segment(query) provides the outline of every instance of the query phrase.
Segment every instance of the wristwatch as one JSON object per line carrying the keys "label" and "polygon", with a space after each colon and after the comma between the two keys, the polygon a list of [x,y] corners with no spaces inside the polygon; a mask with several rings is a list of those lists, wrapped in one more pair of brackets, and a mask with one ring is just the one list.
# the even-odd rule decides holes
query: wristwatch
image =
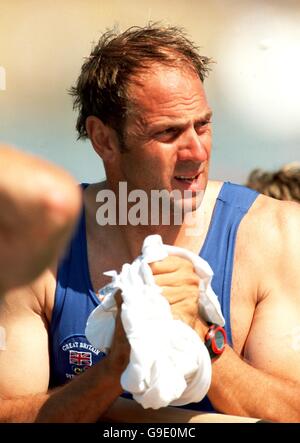
{"label": "wristwatch", "polygon": [[218,325],[214,324],[210,324],[207,334],[205,335],[205,339],[204,343],[208,350],[210,355],[211,359],[214,359],[220,356],[223,352],[225,348],[225,345],[227,342],[226,332],[224,328]]}

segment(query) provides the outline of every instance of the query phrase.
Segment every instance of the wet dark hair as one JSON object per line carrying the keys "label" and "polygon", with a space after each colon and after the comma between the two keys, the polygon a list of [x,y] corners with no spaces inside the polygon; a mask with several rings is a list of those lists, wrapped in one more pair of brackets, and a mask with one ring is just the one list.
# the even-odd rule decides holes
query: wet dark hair
{"label": "wet dark hair", "polygon": [[193,69],[203,81],[210,70],[211,59],[199,54],[197,46],[187,38],[185,31],[177,27],[163,27],[156,24],[151,24],[145,27],[131,27],[121,34],[112,29],[104,33],[83,65],[76,85],[69,90],[74,99],[73,108],[79,112],[76,127],[78,134],[78,138],[87,138],[86,123],[87,117],[93,115],[101,119],[103,123],[112,127],[121,139],[122,137],[128,108],[130,103],[130,99],[127,94],[129,84],[133,77],[149,67],[151,63],[156,62],[174,67],[187,67]]}

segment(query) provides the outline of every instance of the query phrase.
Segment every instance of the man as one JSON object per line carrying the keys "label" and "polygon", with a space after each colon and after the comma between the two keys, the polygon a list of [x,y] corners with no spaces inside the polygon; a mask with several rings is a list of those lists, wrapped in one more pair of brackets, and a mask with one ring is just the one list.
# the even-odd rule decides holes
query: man
{"label": "man", "polygon": [[79,212],[81,199],[78,187],[70,175],[59,168],[47,162],[25,153],[4,145],[0,145],[0,211],[1,215],[0,224],[0,295],[13,287],[27,284],[34,279],[48,266],[53,262],[62,251],[70,237]]}
{"label": "man", "polygon": [[[87,316],[99,302],[95,293],[110,280],[101,273],[111,269],[120,270],[123,263],[130,262],[140,253],[142,242],[148,234],[159,233],[165,243],[181,246],[200,254],[209,262],[215,273],[213,285],[222,306],[229,342],[221,356],[212,362],[213,378],[208,396],[215,410],[228,414],[251,416],[276,421],[300,421],[299,379],[300,359],[296,335],[300,321],[298,264],[300,260],[300,243],[298,232],[300,213],[296,204],[271,200],[243,187],[208,180],[208,168],[211,150],[211,112],[203,87],[203,80],[208,71],[209,60],[199,55],[197,50],[179,29],[151,26],[144,28],[133,28],[118,36],[105,34],[86,61],[73,93],[79,113],[77,128],[81,137],[88,136],[95,150],[104,162],[107,181],[86,186],[83,193],[85,210],[76,234],[63,262],[58,265],[57,282],[50,270],[27,290],[23,289],[18,297],[14,293],[14,307],[9,296],[4,301],[0,316],[0,321],[11,333],[6,353],[0,355],[0,393],[5,400],[0,405],[2,419],[8,421],[97,421],[122,392],[119,379],[128,361],[128,345],[119,320],[110,354],[106,357],[87,343],[84,332]],[[171,208],[174,213],[178,205],[188,202],[193,224],[184,219],[182,224],[134,225],[129,223],[109,224],[100,227],[96,219],[99,191],[111,191],[117,198],[118,216],[124,217],[118,197],[120,182],[127,182],[127,191],[142,190],[149,196],[152,190],[179,191],[182,201],[172,200]],[[198,280],[188,262],[175,257],[151,264],[156,283],[163,287],[163,293],[170,303],[173,313],[195,328],[203,341],[209,326],[199,317],[197,299]],[[53,389],[48,390],[50,374]],[[50,350],[48,354],[48,334],[50,338]],[[38,361],[32,362],[33,354]]]}

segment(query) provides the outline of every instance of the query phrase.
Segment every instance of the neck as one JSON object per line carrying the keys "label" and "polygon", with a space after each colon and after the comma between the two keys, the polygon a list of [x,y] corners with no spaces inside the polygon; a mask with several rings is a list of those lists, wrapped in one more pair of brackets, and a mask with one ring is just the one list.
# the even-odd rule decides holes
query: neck
{"label": "neck", "polygon": [[[101,227],[96,223],[92,224],[93,233],[92,238],[98,238],[101,243],[109,242],[111,246],[123,251],[128,258],[131,261],[140,254],[142,245],[146,236],[153,234],[157,234],[161,235],[163,242],[167,244],[182,246],[195,251],[199,250],[204,241],[209,224],[218,186],[213,182],[209,182],[202,201],[198,209],[192,213],[187,214],[181,224],[166,225],[162,224],[156,225],[134,225],[129,222],[131,208],[128,205],[125,217],[123,212],[123,219],[117,218],[121,210],[116,210],[116,225],[110,224]],[[95,221],[95,214],[100,205],[96,201],[96,196],[101,190],[107,192],[108,190],[107,183],[101,183],[88,187],[93,189],[88,190],[90,195],[88,203],[90,210],[90,217]],[[116,208],[124,207],[124,197],[121,201],[119,194],[114,194],[118,196],[115,201]],[[87,198],[85,202],[87,206]]]}

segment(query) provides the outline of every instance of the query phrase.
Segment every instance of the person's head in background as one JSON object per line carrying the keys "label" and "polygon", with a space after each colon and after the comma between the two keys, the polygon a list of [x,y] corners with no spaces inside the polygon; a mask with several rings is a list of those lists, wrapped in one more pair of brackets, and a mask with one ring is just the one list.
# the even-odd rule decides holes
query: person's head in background
{"label": "person's head in background", "polygon": [[255,190],[263,194],[279,200],[286,200],[300,202],[300,162],[294,162],[285,165],[280,169],[276,171],[265,171],[261,169],[254,169],[249,175],[246,184],[246,186]]}

